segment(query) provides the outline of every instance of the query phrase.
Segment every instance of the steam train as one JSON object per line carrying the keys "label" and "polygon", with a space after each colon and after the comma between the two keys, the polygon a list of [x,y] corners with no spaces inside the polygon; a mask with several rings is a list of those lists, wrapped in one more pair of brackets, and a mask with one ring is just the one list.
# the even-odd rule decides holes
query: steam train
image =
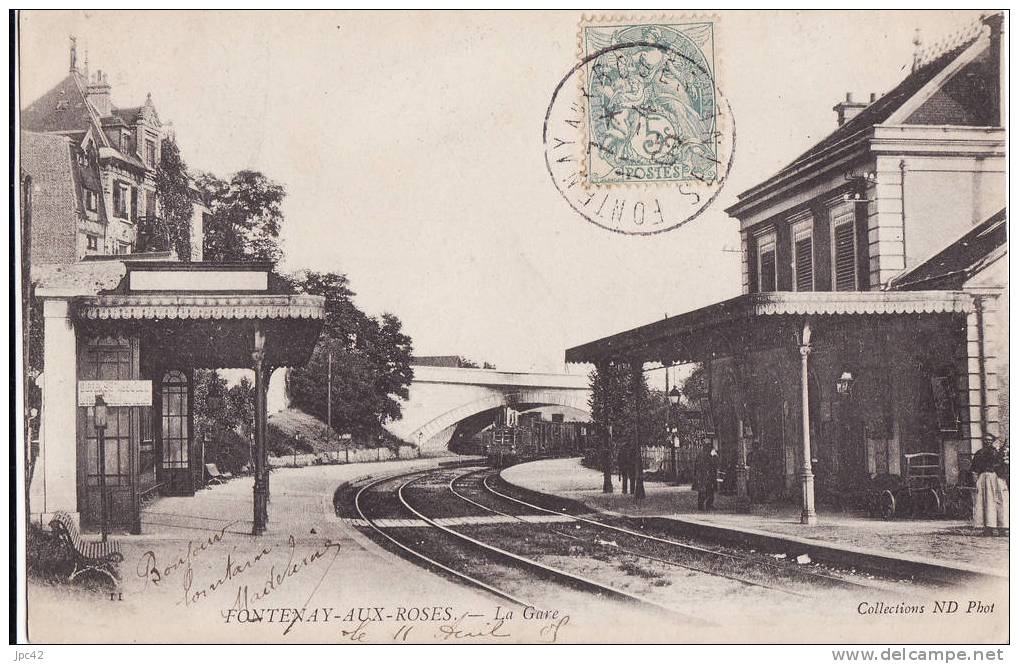
{"label": "steam train", "polygon": [[554,416],[552,421],[541,420],[538,414],[525,413],[516,418],[508,418],[474,437],[479,453],[486,455],[491,465],[502,466],[533,459],[561,456],[581,456],[596,444],[593,426],[589,423],[562,421],[561,416]]}

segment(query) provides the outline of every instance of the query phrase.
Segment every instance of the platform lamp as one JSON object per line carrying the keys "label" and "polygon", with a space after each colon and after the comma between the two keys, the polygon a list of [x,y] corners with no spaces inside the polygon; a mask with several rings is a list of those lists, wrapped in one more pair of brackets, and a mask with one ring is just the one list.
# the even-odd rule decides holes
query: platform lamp
{"label": "platform lamp", "polygon": [[94,401],[93,414],[93,422],[97,437],[98,462],[97,467],[100,498],[100,524],[101,540],[106,543],[108,535],[108,521],[106,487],[105,456],[105,432],[107,425],[107,406],[102,394],[97,394]]}
{"label": "platform lamp", "polygon": [[855,381],[853,374],[849,371],[843,371],[836,381],[836,392],[840,395],[847,396],[851,394],[853,384]]}
{"label": "platform lamp", "polygon": [[674,480],[678,482],[679,476],[677,464],[678,458],[678,431],[675,425],[673,415],[673,411],[680,401],[682,394],[674,384],[667,394],[668,399],[670,406],[667,421],[667,429],[670,439],[671,457]]}

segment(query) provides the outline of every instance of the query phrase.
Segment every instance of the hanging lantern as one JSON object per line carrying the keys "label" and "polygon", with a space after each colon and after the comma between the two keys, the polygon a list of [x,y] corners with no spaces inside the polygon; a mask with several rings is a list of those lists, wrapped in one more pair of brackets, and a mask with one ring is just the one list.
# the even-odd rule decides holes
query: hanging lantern
{"label": "hanging lantern", "polygon": [[843,371],[836,381],[836,390],[839,395],[847,395],[851,394],[852,386],[855,381],[853,374],[848,371]]}

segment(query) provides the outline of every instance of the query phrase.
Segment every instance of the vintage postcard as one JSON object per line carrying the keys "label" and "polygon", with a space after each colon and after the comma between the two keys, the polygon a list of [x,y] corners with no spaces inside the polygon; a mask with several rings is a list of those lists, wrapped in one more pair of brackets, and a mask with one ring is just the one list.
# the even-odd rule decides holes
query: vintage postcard
{"label": "vintage postcard", "polygon": [[328,644],[830,644],[833,659],[917,659],[890,644],[912,643],[934,660],[952,643],[970,660],[999,659],[1009,639],[1009,445],[1007,189],[1007,11],[701,11],[414,12],[38,11],[16,12],[16,126],[19,388],[17,393],[18,631],[26,660],[36,645],[69,643]]}

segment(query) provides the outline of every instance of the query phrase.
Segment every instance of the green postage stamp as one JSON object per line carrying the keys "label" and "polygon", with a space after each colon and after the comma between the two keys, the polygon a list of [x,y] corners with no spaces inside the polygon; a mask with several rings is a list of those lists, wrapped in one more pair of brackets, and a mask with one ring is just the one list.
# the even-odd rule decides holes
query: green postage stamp
{"label": "green postage stamp", "polygon": [[587,180],[594,185],[628,183],[668,182],[715,182],[719,177],[719,164],[714,24],[710,19],[652,23],[636,22],[586,23],[581,26],[581,47],[585,64],[582,81],[587,113]]}

